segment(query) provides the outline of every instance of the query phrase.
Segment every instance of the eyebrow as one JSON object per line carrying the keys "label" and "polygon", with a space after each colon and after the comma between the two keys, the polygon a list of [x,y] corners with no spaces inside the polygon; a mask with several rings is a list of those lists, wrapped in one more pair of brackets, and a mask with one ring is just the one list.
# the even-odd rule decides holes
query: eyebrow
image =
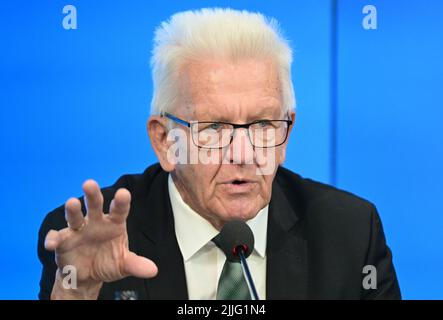
{"label": "eyebrow", "polygon": [[[268,107],[264,107],[261,109],[255,114],[253,114],[252,118],[262,119],[267,117],[265,116],[271,116],[267,118],[271,118],[275,117],[273,115],[276,113],[277,109],[273,106],[266,106]],[[278,108],[279,113],[281,113],[282,109],[281,107]]]}

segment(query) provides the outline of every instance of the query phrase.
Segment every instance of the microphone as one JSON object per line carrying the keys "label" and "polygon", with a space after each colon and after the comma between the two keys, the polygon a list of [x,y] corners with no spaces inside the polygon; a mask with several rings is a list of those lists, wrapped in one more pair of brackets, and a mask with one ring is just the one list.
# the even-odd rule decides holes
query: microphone
{"label": "microphone", "polygon": [[259,300],[259,298],[246,261],[246,258],[250,256],[254,248],[254,237],[252,231],[246,223],[240,220],[233,220],[226,223],[219,234],[217,244],[222,251],[223,251],[230,262],[240,262],[242,267],[243,272],[251,294],[254,300]]}

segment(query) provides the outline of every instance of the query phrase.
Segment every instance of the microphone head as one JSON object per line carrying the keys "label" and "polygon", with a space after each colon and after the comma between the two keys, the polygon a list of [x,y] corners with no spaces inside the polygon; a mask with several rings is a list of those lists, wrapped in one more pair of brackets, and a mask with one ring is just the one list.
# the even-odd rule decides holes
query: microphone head
{"label": "microphone head", "polygon": [[248,225],[244,221],[238,220],[233,220],[226,223],[217,237],[217,245],[225,254],[228,260],[232,262],[237,262],[241,260],[238,254],[238,247],[242,246],[245,258],[247,258],[252,252],[254,248],[254,237],[252,232]]}

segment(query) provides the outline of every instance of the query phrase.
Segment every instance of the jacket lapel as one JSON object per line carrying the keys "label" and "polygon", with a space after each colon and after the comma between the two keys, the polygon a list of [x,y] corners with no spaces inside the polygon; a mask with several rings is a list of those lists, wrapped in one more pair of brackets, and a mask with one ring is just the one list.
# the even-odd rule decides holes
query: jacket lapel
{"label": "jacket lapel", "polygon": [[267,299],[306,299],[308,282],[307,243],[301,232],[299,218],[297,214],[298,209],[296,203],[291,203],[288,196],[284,192],[285,188],[279,185],[277,177],[274,182],[269,211],[268,224],[267,249],[267,276],[266,281],[267,295]]}
{"label": "jacket lapel", "polygon": [[172,209],[170,202],[167,181],[168,174],[161,169],[148,187],[150,189],[140,190],[146,194],[140,197],[134,209],[134,229],[132,242],[136,247],[132,249],[138,254],[147,257],[155,262],[159,271],[155,278],[144,280],[148,299],[188,299],[186,280],[183,259],[176,239]]}

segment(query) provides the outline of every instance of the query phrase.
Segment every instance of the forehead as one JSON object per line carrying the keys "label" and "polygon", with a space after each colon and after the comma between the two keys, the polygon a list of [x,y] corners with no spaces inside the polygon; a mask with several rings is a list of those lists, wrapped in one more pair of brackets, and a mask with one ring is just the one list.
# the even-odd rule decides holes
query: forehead
{"label": "forehead", "polygon": [[275,64],[272,60],[260,59],[241,60],[236,62],[211,60],[208,59],[190,63],[183,68],[181,75],[181,96],[184,104],[190,106],[188,111],[198,118],[203,116],[230,117],[250,117],[256,114],[266,113],[271,114],[281,112],[282,99],[279,75]]}

